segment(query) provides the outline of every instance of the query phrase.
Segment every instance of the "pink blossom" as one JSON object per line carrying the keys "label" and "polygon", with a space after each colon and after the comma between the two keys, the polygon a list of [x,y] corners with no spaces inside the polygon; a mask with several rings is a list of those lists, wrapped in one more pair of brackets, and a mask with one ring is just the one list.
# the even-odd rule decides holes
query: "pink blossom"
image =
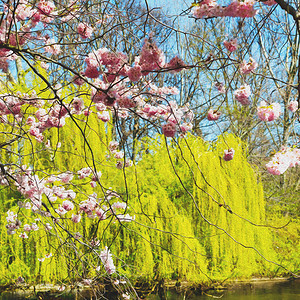
{"label": "pink blossom", "polygon": [[265,0],[267,1],[263,1],[262,3],[269,6],[275,5],[278,3],[274,0]]}
{"label": "pink blossom", "polygon": [[144,72],[142,74],[146,75],[151,71],[159,69],[164,67],[165,63],[165,58],[164,54],[157,46],[155,42],[154,42],[150,39],[145,39],[144,45],[143,45],[140,57],[139,58],[139,64]]}
{"label": "pink blossom", "polygon": [[125,167],[131,167],[133,164],[132,160],[128,159],[126,159],[125,163]]}
{"label": "pink blossom", "polygon": [[81,215],[79,214],[76,215],[72,214],[71,220],[75,223],[79,223],[81,219]]}
{"label": "pink blossom", "polygon": [[284,173],[288,168],[294,167],[300,165],[300,149],[287,147],[282,147],[282,149],[273,156],[272,160],[268,163],[266,165],[268,172],[274,175],[280,175]]}
{"label": "pink blossom", "polygon": [[23,230],[28,232],[32,230],[31,226],[29,224],[25,224],[23,227]]}
{"label": "pink blossom", "polygon": [[100,113],[98,111],[97,116],[97,117],[104,122],[108,122],[110,119],[110,115],[108,111],[104,111]]}
{"label": "pink blossom", "polygon": [[76,173],[79,175],[79,179],[83,179],[89,176],[90,176],[90,175],[92,172],[90,168],[83,168]]}
{"label": "pink blossom", "polygon": [[224,154],[223,158],[225,161],[229,161],[233,159],[235,151],[233,150],[235,149],[229,148],[231,149],[226,150],[228,149],[224,150]]}
{"label": "pink blossom", "polygon": [[41,62],[40,64],[43,69],[48,70],[49,66],[50,65],[44,62]]}
{"label": "pink blossom", "polygon": [[91,78],[98,78],[100,74],[100,73],[96,67],[89,67],[85,70],[84,74],[86,77]]}
{"label": "pink blossom", "polygon": [[214,121],[218,120],[221,114],[220,112],[216,111],[215,111],[212,109],[211,108],[208,112],[207,119],[210,121]]}
{"label": "pink blossom", "polygon": [[85,39],[90,38],[92,34],[93,30],[94,29],[87,24],[85,23],[79,23],[77,28],[78,34],[80,34],[81,37]]}
{"label": "pink blossom", "polygon": [[177,56],[176,56],[170,60],[170,62],[165,65],[165,68],[170,69],[170,73],[177,73],[184,69],[186,66],[186,65],[182,59],[181,59]]}
{"label": "pink blossom", "polygon": [[127,207],[127,203],[123,202],[116,202],[112,204],[112,208],[117,209],[124,209],[124,211]]}
{"label": "pink blossom", "polygon": [[124,156],[124,152],[122,151],[117,151],[119,152],[115,152],[114,157],[117,159],[122,159]]}
{"label": "pink blossom", "polygon": [[37,6],[41,12],[45,14],[45,15],[49,15],[55,8],[55,6],[53,2],[51,1],[44,0],[40,0],[37,5]]}
{"label": "pink blossom", "polygon": [[130,80],[134,82],[135,82],[139,81],[142,76],[142,71],[141,73],[142,69],[141,66],[137,65],[138,66],[135,66],[131,68],[127,71],[127,74]]}
{"label": "pink blossom", "polygon": [[32,223],[31,225],[31,229],[34,231],[40,230],[39,229],[39,228],[37,224],[36,223]]}
{"label": "pink blossom", "polygon": [[56,43],[54,39],[50,39],[46,41],[46,45],[44,49],[47,53],[50,53],[54,55],[58,55],[61,51],[60,45]]}
{"label": "pink blossom", "polygon": [[222,94],[226,93],[226,90],[224,84],[219,82],[215,82],[215,86],[220,93]]}
{"label": "pink blossom", "polygon": [[251,94],[250,86],[246,84],[244,85],[243,85],[238,89],[234,91],[234,95],[236,100],[240,102],[241,104],[245,106],[250,104],[249,97]]}
{"label": "pink blossom", "polygon": [[38,142],[42,142],[44,138],[44,137],[41,133],[39,129],[35,127],[31,127],[29,131],[29,134],[35,137]]}
{"label": "pink blossom", "polygon": [[64,202],[63,200],[62,206],[66,211],[70,211],[74,209],[74,205],[71,201],[67,200],[65,200]]}
{"label": "pink blossom", "polygon": [[272,121],[279,118],[279,117],[281,113],[281,107],[279,103],[273,103],[270,105],[269,105],[264,101],[262,101],[257,109],[257,113],[260,120],[265,121]]}
{"label": "pink blossom", "polygon": [[162,127],[162,131],[165,136],[168,137],[174,137],[176,132],[176,125],[174,123],[168,122],[168,123],[163,125]]}
{"label": "pink blossom", "polygon": [[19,237],[22,238],[28,238],[28,235],[24,232],[20,234]]}
{"label": "pink blossom", "polygon": [[203,0],[193,7],[192,12],[195,18],[214,17],[222,17],[226,16],[246,18],[253,17],[257,14],[258,11],[254,9],[255,0],[249,0],[239,1],[235,0],[227,6],[222,6],[218,5],[216,0]]}
{"label": "pink blossom", "polygon": [[[73,83],[79,86],[80,86],[85,83],[85,80],[84,79],[80,77],[75,75],[72,80]],[[99,76],[94,77],[96,78]]]}
{"label": "pink blossom", "polygon": [[65,172],[67,173],[63,173],[59,175],[60,180],[64,183],[69,183],[73,178],[74,177],[72,173],[70,172]]}
{"label": "pink blossom", "polygon": [[61,216],[62,216],[68,212],[61,206],[59,206],[56,210],[55,208],[56,213],[60,215]]}
{"label": "pink blossom", "polygon": [[97,103],[95,105],[96,110],[102,112],[100,111],[105,111],[107,108],[105,104],[101,102]]}
{"label": "pink blossom", "polygon": [[288,105],[288,109],[293,113],[295,113],[297,111],[298,107],[298,101],[295,100],[291,101]]}
{"label": "pink blossom", "polygon": [[237,48],[238,44],[237,43],[237,39],[232,39],[228,40],[224,40],[223,43],[226,49],[230,52],[234,52]]}
{"label": "pink blossom", "polygon": [[136,105],[135,101],[131,98],[126,97],[122,97],[118,99],[118,103],[120,108],[125,108],[129,109],[130,108],[134,108]]}
{"label": "pink blossom", "polygon": [[193,126],[192,124],[188,123],[184,123],[179,126],[179,127],[182,134],[184,134],[191,130],[192,130]]}
{"label": "pink blossom", "polygon": [[90,198],[86,200],[81,202],[80,205],[80,210],[81,210],[88,214],[92,214],[96,207],[97,207],[97,203],[94,199]]}
{"label": "pink blossom", "polygon": [[100,258],[102,262],[107,273],[110,275],[114,273],[115,273],[116,269],[113,262],[112,256],[110,252],[110,251],[107,246],[100,252]]}
{"label": "pink blossom", "polygon": [[119,143],[116,141],[111,141],[108,146],[109,150],[112,152],[113,152],[118,149]]}
{"label": "pink blossom", "polygon": [[248,63],[245,61],[242,62],[240,66],[240,72],[243,74],[248,74],[255,70],[256,69],[258,65],[255,60],[251,57],[250,58],[250,59]]}
{"label": "pink blossom", "polygon": [[33,10],[28,6],[24,4],[19,4],[16,8],[15,12],[16,16],[19,21],[24,21],[28,18],[32,18],[31,17],[33,13]]}
{"label": "pink blossom", "polygon": [[96,215],[97,215],[100,220],[104,220],[106,219],[106,215],[105,211],[101,208],[97,207],[95,210]]}

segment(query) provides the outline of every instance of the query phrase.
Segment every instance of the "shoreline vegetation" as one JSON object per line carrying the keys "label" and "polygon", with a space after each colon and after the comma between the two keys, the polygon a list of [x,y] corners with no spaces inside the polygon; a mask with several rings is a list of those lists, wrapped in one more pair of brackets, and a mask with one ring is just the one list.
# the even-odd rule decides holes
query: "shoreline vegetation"
{"label": "shoreline vegetation", "polygon": [[[163,280],[150,283],[147,285],[137,285],[135,288],[141,299],[146,299],[151,295],[157,295],[162,299],[167,299],[166,294],[168,290],[179,295],[209,295],[210,292],[223,292],[228,290],[251,289],[262,286],[271,286],[280,283],[287,283],[291,281],[295,281],[300,283],[300,278],[286,277],[274,277],[276,278],[262,277],[264,278],[237,279],[220,283],[214,283],[209,286],[200,284],[196,285],[187,281]],[[29,285],[25,283],[17,284],[12,284],[4,286],[0,286],[0,299],[5,299],[9,300],[16,299],[42,299],[46,300],[57,299],[93,299],[92,297],[99,293],[111,300],[118,299],[119,296],[112,284],[102,282],[92,286],[85,285],[81,283],[65,286],[64,290],[61,289],[62,285],[52,284],[45,284]]]}

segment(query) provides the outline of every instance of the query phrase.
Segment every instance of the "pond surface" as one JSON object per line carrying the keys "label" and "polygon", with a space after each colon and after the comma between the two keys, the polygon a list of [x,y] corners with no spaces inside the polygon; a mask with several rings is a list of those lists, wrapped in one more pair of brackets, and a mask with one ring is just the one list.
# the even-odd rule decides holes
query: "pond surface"
{"label": "pond surface", "polygon": [[[220,292],[212,291],[207,292],[207,295],[194,295],[190,292],[183,293],[179,295],[171,291],[166,291],[166,300],[212,300],[216,299],[229,300],[300,300],[300,280],[295,280],[293,281],[262,281],[249,283],[245,284],[235,285],[235,288]],[[48,300],[52,299],[69,300],[79,300],[85,298],[68,295],[57,295],[50,297],[43,295],[39,298],[33,297],[21,297],[15,294],[6,292],[0,295],[0,300],[9,300],[32,299],[43,299]],[[156,295],[151,295],[145,299],[148,300],[160,300],[161,298]],[[115,296],[107,297],[108,300],[115,300],[119,298]],[[88,297],[84,299],[93,299],[95,298]]]}
{"label": "pond surface", "polygon": [[[231,289],[221,292],[209,291],[207,296],[203,295],[191,295],[187,292],[184,299],[184,294],[180,295],[171,292],[167,292],[167,300],[213,300],[217,299],[228,300],[300,300],[300,280],[293,280],[295,281],[290,281],[268,282],[264,281],[240,285],[239,288]],[[158,300],[161,299],[157,296],[151,296],[146,299],[149,300]]]}

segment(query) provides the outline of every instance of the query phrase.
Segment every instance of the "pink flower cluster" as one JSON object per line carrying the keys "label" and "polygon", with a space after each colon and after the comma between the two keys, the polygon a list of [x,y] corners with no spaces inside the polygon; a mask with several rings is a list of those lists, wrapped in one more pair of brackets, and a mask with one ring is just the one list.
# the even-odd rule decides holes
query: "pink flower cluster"
{"label": "pink flower cluster", "polygon": [[192,13],[195,18],[214,17],[227,17],[225,16],[234,17],[238,17],[245,18],[254,17],[258,11],[254,8],[255,0],[233,0],[228,6],[224,6],[218,5],[216,0],[203,0],[193,7]]}
{"label": "pink flower cluster", "polygon": [[79,35],[84,39],[90,38],[93,32],[93,28],[88,25],[89,24],[83,23],[79,23],[77,29]]}
{"label": "pink flower cluster", "polygon": [[42,134],[45,129],[47,129],[55,127],[60,128],[64,126],[65,124],[65,120],[67,116],[68,112],[68,110],[63,106],[57,104],[48,109],[49,110],[43,109],[41,108],[36,111],[35,116],[37,118],[38,122],[31,116],[29,116],[27,120],[27,124],[31,125],[29,132],[29,133],[37,139],[37,141],[42,142],[44,138]]}
{"label": "pink flower cluster", "polygon": [[[118,160],[116,163],[117,170],[118,169],[123,169],[125,166],[125,168],[130,167],[134,164],[133,163],[130,159],[126,158],[125,161],[125,165],[124,162],[124,152],[122,151],[117,151],[119,144],[117,141],[111,141],[109,144],[108,148],[110,152],[116,160],[117,158]],[[120,160],[121,159],[123,160]]]}
{"label": "pink flower cluster", "polygon": [[[112,52],[105,48],[101,48],[89,54],[85,60],[87,67],[84,74],[90,78],[98,78],[103,73],[103,80],[106,82],[113,82],[117,80],[119,76],[128,76],[129,80],[134,82],[138,81],[144,76],[155,70],[167,69],[172,73],[177,73],[186,67],[186,64],[177,56],[171,59],[169,63],[165,63],[165,57],[163,52],[158,47],[155,42],[150,39],[145,39],[143,47],[142,47],[140,56],[136,57],[134,65],[132,68],[129,64],[127,55],[120,52],[116,53]],[[101,91],[105,93],[105,89]]]}
{"label": "pink flower cluster", "polygon": [[292,101],[288,104],[288,109],[293,113],[295,113],[298,109],[298,101],[294,100]]}
{"label": "pink flower cluster", "polygon": [[107,246],[100,252],[100,258],[102,262],[107,273],[110,275],[116,272],[116,268],[113,261],[111,252],[110,251]]}
{"label": "pink flower cluster", "polygon": [[266,169],[267,167],[268,172],[274,175],[280,175],[284,173],[288,168],[295,167],[299,165],[300,165],[300,149],[297,148],[283,147],[280,151],[275,154],[270,162],[266,164]]}
{"label": "pink flower cluster", "polygon": [[258,65],[256,61],[251,57],[250,58],[250,59],[248,63],[245,61],[242,62],[240,66],[240,72],[243,74],[248,74],[255,70],[256,69]]}
{"label": "pink flower cluster", "polygon": [[221,114],[221,113],[212,109],[211,109],[208,111],[207,118],[209,121],[214,121],[218,120]]}
{"label": "pink flower cluster", "polygon": [[226,90],[224,84],[220,82],[215,82],[215,86],[217,89],[221,94],[225,94],[226,92]]}
{"label": "pink flower cluster", "polygon": [[245,106],[250,104],[250,102],[249,98],[251,94],[250,86],[246,84],[244,85],[243,85],[238,89],[234,91],[234,95],[235,99],[241,103],[241,104]]}
{"label": "pink flower cluster", "polygon": [[259,119],[266,122],[271,121],[278,119],[281,113],[281,107],[279,103],[273,103],[269,105],[264,101],[262,101],[258,107],[257,110],[257,112]]}
{"label": "pink flower cluster", "polygon": [[7,233],[8,235],[12,235],[16,233],[16,230],[18,230],[22,224],[17,218],[17,214],[16,214],[9,210],[8,212],[7,210],[7,214],[8,216],[6,217],[7,225],[6,224]]}
{"label": "pink flower cluster", "polygon": [[238,39],[232,39],[228,40],[224,40],[223,43],[225,47],[229,52],[233,52],[236,51],[238,45],[237,40]]}
{"label": "pink flower cluster", "polygon": [[265,0],[267,1],[263,1],[262,3],[269,6],[275,5],[278,3],[274,0]]}
{"label": "pink flower cluster", "polygon": [[233,151],[235,150],[231,148],[229,149],[224,150],[224,154],[223,158],[225,161],[229,161],[233,159],[235,151]]}

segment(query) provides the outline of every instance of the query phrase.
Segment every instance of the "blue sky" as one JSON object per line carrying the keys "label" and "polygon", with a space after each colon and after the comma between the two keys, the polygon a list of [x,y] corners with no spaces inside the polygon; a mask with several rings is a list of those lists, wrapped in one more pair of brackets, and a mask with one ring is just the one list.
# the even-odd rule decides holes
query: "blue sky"
{"label": "blue sky", "polygon": [[[167,13],[174,14],[178,14],[189,7],[193,1],[194,0],[152,0],[148,0],[148,3],[150,7],[162,7],[165,12]],[[140,1],[142,2],[144,0]]]}

